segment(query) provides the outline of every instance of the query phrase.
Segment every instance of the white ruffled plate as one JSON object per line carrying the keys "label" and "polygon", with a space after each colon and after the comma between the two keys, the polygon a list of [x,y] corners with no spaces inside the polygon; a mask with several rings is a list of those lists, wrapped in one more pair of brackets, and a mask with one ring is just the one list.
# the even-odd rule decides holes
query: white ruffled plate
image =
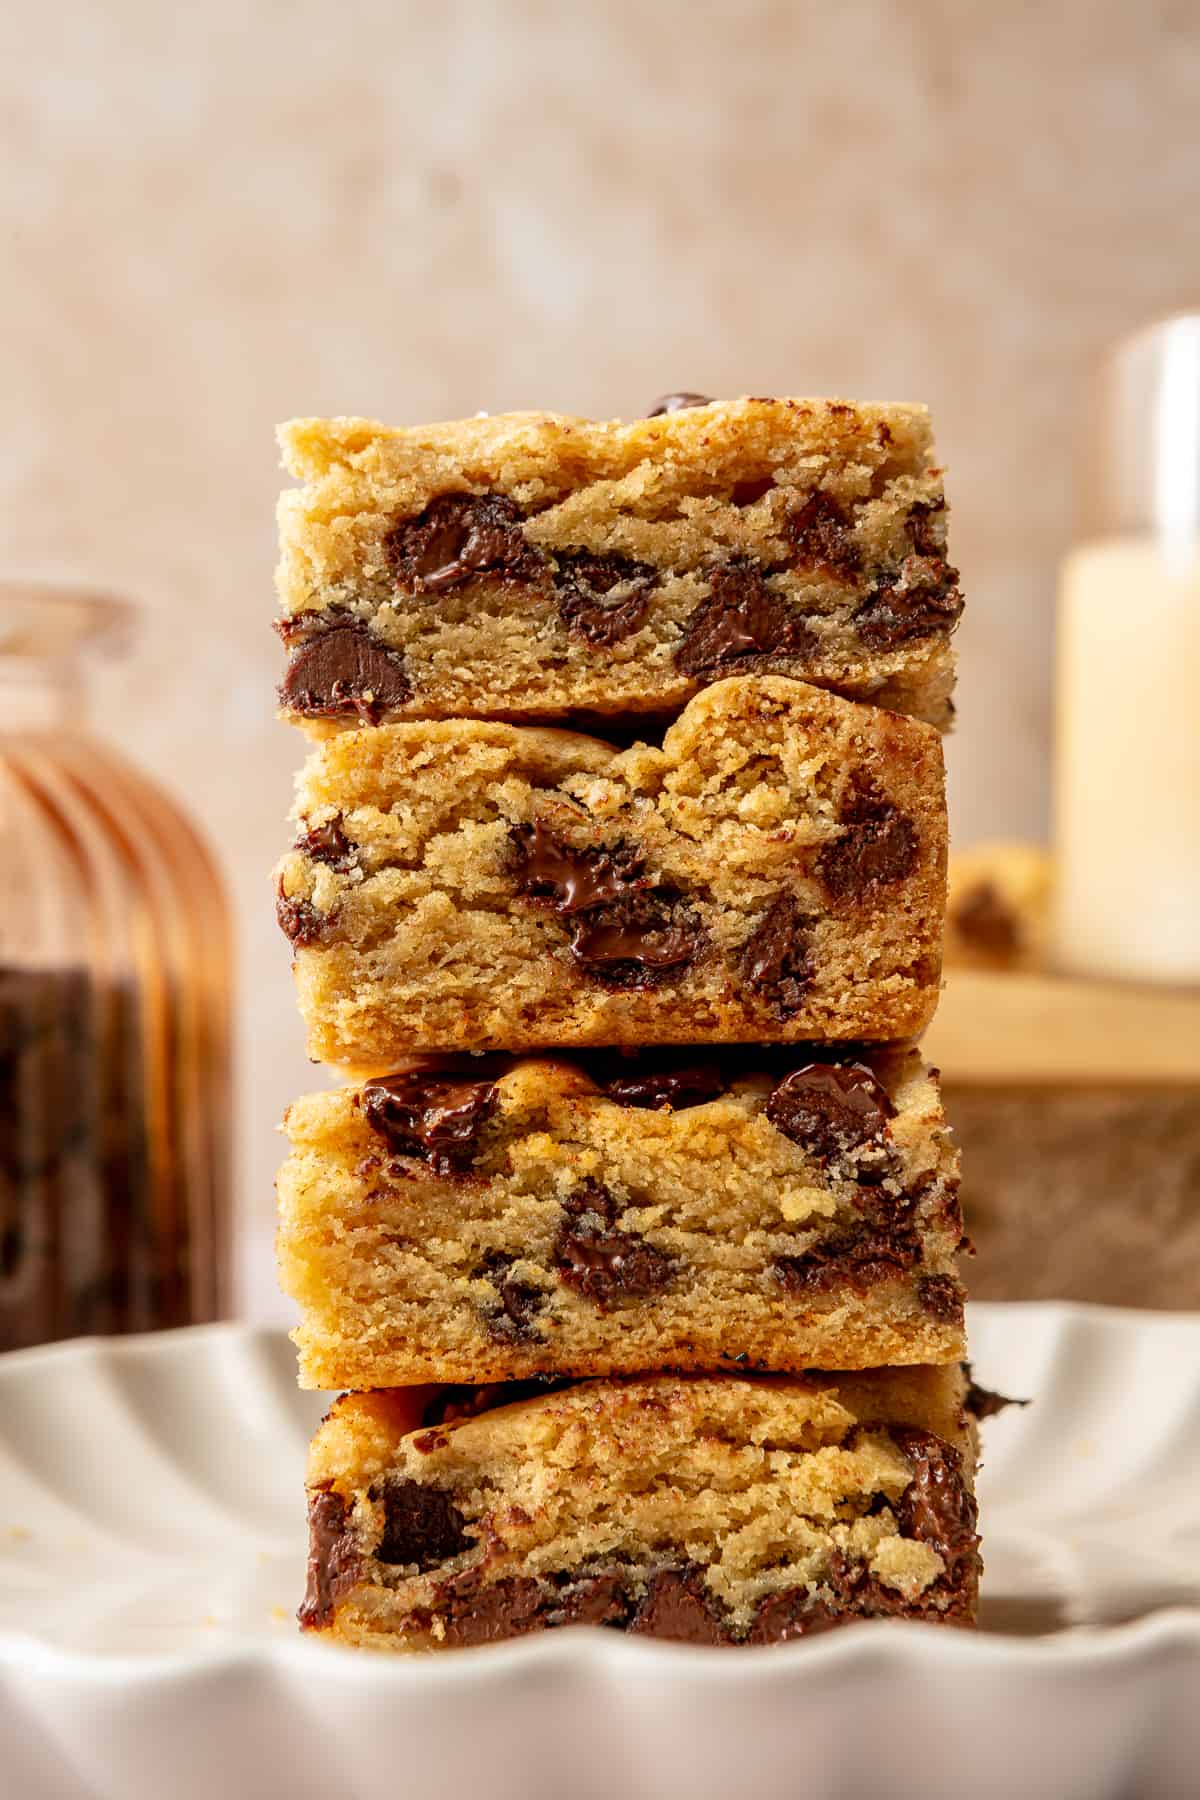
{"label": "white ruffled plate", "polygon": [[305,1445],[324,1403],[296,1389],[293,1353],[284,1335],[230,1325],[114,1342],[84,1341],[0,1357],[0,1795],[5,1800],[241,1800],[369,1800],[407,1795],[533,1800],[886,1796],[890,1799],[1153,1800],[1200,1794],[1200,1318],[1047,1305],[974,1307],[970,1320],[979,1380],[1038,1403],[987,1422],[980,1494],[987,1576],[980,1634],[895,1623],[870,1624],[769,1651],[718,1652],[635,1641],[604,1631],[569,1631],[434,1659],[369,1657],[299,1639],[293,1619],[305,1558],[302,1485]]}

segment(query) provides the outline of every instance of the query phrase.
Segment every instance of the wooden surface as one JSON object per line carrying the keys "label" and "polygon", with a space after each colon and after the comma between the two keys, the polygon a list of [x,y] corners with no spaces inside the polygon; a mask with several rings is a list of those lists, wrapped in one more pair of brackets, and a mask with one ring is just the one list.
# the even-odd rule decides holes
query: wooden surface
{"label": "wooden surface", "polygon": [[1200,1083],[1200,992],[1119,984],[1092,983],[1040,974],[994,973],[951,968],[936,1017],[922,1043],[927,1057],[956,1083],[1142,1085],[1148,1083]]}

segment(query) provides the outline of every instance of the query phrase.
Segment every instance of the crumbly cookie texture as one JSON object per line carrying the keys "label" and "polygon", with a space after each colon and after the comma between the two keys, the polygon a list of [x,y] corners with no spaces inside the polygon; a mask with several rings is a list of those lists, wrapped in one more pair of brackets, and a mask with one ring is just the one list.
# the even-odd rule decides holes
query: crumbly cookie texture
{"label": "crumbly cookie texture", "polygon": [[1054,881],[1053,860],[1046,848],[1030,844],[1003,842],[979,845],[955,854],[949,863],[945,953],[947,966],[1004,971],[1043,967],[1047,959]]}
{"label": "crumbly cookie texture", "polygon": [[279,1176],[281,1284],[303,1309],[297,1333],[303,1386],[366,1389],[433,1381],[492,1383],[549,1374],[631,1374],[654,1368],[795,1370],[959,1361],[966,1353],[956,1259],[962,1238],[957,1161],[933,1078],[915,1051],[745,1053],[516,1059],[492,1068],[485,1059],[432,1062],[360,1088],[313,1095],[292,1105],[286,1123],[293,1148]]}
{"label": "crumbly cookie texture", "polygon": [[973,1622],[980,1565],[973,1494],[974,1432],[962,1370],[952,1367],[790,1378],[652,1376],[571,1386],[455,1421],[445,1402],[409,1389],[346,1396],[336,1404],[312,1443],[308,1475],[311,1555],[302,1624],[348,1644],[396,1650],[450,1648],[577,1622],[706,1644],[771,1644],[868,1616],[897,1616],[964,1625]]}
{"label": "crumbly cookie texture", "polygon": [[711,680],[748,670],[778,672],[947,725],[955,670],[949,638],[961,610],[957,574],[946,559],[946,506],[925,408],[795,399],[745,399],[696,405],[624,424],[528,412],[397,430],[359,419],[296,420],[279,430],[285,465],[304,485],[283,495],[279,505],[281,630],[289,654],[280,703],[316,735],[362,716],[371,719],[481,717],[535,720],[587,713],[674,712]]}
{"label": "crumbly cookie texture", "polygon": [[946,831],[941,739],[931,726],[780,677],[743,677],[716,684],[693,699],[661,743],[623,749],[574,733],[479,722],[406,723],[338,734],[315,748],[298,783],[299,841],[278,869],[279,921],[295,947],[295,973],[313,1058],[373,1074],[416,1052],[730,1041],[903,1040],[924,1028],[936,1004],[940,973]]}

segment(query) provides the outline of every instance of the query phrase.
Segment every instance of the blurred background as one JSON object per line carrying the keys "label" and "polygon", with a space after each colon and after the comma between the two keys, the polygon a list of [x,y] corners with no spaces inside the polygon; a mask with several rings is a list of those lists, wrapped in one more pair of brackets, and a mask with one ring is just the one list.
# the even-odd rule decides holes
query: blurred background
{"label": "blurred background", "polygon": [[966,590],[958,730],[949,747],[954,840],[1044,839],[1049,829],[1053,602],[1057,567],[1072,538],[1075,455],[1086,374],[1106,343],[1200,297],[1200,20],[1194,5],[850,0],[836,7],[524,0],[359,0],[162,7],[145,0],[67,1],[0,15],[0,180],[9,251],[0,295],[1,559],[5,574],[105,585],[145,609],[136,655],[101,671],[93,688],[97,731],[168,788],[209,836],[234,902],[237,964],[237,1181],[252,1309],[270,1311],[269,1245],[277,1119],[291,1097],[323,1079],[307,1065],[269,885],[301,745],[272,715],[281,654],[271,625],[276,421],[295,414],[362,413],[397,423],[532,406],[603,416],[641,413],[660,392],[826,394],[929,402],[948,474],[953,550]]}

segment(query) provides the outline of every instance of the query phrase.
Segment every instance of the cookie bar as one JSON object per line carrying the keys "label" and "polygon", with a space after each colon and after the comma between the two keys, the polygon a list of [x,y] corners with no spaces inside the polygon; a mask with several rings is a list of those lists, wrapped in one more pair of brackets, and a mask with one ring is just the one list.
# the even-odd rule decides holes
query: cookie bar
{"label": "cookie bar", "polygon": [[973,1623],[980,1566],[973,1487],[975,1432],[962,1371],[956,1366],[805,1378],[656,1376],[575,1385],[456,1419],[436,1397],[423,1418],[420,1389],[343,1396],[317,1433],[309,1458],[310,1564],[302,1624],[345,1643],[400,1651],[465,1646],[568,1624],[600,1625],[649,1636],[713,1645],[777,1643],[863,1617],[892,1616],[963,1625]]}
{"label": "cookie bar", "polygon": [[529,413],[399,430],[357,419],[298,420],[280,429],[285,465],[304,485],[281,498],[279,588],[288,661],[280,695],[285,712],[317,733],[357,719],[478,717],[533,721],[586,713],[674,712],[711,680],[736,673],[774,671],[946,725],[954,676],[950,636],[962,607],[956,572],[946,560],[946,505],[925,408],[792,399],[703,403],[700,396],[674,396],[689,405],[626,424]]}
{"label": "cookie bar", "polygon": [[845,1055],[752,1050],[694,1054],[440,1061],[356,1089],[316,1094],[292,1105],[286,1122],[293,1149],[279,1176],[281,1284],[303,1309],[297,1340],[303,1386],[366,1389],[432,1381],[486,1383],[550,1374],[631,1374],[648,1369],[764,1368],[779,1372],[957,1361],[964,1356],[957,1154],[944,1123],[936,1083],[914,1050]]}
{"label": "cookie bar", "polygon": [[1013,842],[984,844],[955,854],[949,862],[945,953],[947,966],[1004,971],[1045,967],[1053,901],[1053,863],[1050,853],[1041,846]]}
{"label": "cookie bar", "polygon": [[697,695],[658,746],[620,748],[580,734],[487,722],[412,722],[338,734],[316,746],[299,781],[300,840],[278,869],[278,919],[295,947],[295,973],[312,1057],[366,1073],[386,1071],[414,1052],[726,1041],[899,1040],[920,1032],[934,1009],[939,986],[946,836],[941,741],[933,727],[783,677],[732,678]]}

